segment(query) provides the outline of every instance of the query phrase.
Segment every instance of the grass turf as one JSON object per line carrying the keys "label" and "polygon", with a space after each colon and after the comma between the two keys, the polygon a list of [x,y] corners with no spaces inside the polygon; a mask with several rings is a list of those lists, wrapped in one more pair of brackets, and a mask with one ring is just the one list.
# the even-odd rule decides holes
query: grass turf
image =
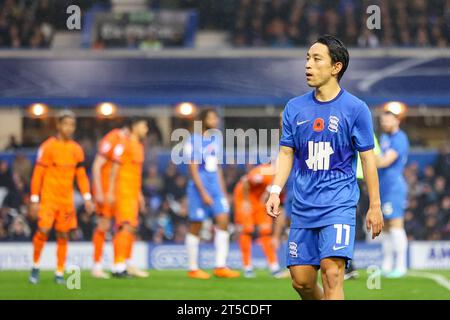
{"label": "grass turf", "polygon": [[[202,280],[188,279],[185,271],[160,271],[152,270],[150,278],[144,279],[115,279],[105,280],[92,278],[87,270],[81,273],[81,288],[77,290],[70,290],[63,286],[54,284],[52,271],[42,271],[40,283],[34,286],[28,282],[28,272],[20,271],[0,271],[0,299],[143,299],[165,299],[174,300],[181,299],[185,300],[196,299],[204,300],[211,299],[251,299],[259,299],[263,300],[272,299],[299,299],[291,287],[290,279],[272,279],[266,271],[257,271],[257,277],[253,279],[240,278],[236,279],[224,279],[212,278],[208,280]],[[450,291],[429,278],[407,276],[400,279],[381,279],[381,289],[368,290],[366,284],[368,276],[364,270],[360,270],[360,278],[346,281],[345,286],[346,299],[427,299],[450,299]],[[428,271],[443,276],[450,280],[450,270],[444,271]]]}

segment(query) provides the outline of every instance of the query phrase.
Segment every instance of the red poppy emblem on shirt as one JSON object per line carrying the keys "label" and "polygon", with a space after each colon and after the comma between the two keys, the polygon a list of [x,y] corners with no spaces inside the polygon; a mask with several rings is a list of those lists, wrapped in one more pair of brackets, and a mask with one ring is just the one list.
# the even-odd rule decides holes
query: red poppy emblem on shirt
{"label": "red poppy emblem on shirt", "polygon": [[320,132],[324,130],[324,120],[321,118],[316,118],[314,121],[313,126],[313,130],[316,132]]}

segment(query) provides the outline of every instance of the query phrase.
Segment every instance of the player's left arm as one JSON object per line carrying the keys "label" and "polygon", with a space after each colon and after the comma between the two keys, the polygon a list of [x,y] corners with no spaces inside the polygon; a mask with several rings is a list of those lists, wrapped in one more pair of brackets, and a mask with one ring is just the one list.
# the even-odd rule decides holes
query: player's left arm
{"label": "player's left arm", "polygon": [[366,216],[366,226],[368,231],[372,230],[372,239],[378,236],[381,232],[384,226],[383,217],[381,210],[381,204],[379,190],[379,184],[377,168],[376,163],[376,159],[374,153],[372,149],[358,153],[361,154],[360,155],[363,172],[369,195],[370,203],[369,209]]}
{"label": "player's left arm", "polygon": [[85,167],[85,160],[84,153],[80,147],[78,154],[78,159],[76,170],[76,178],[78,187],[83,197],[85,205],[86,212],[90,214],[94,211],[94,205],[93,205],[88,176],[87,175]]}
{"label": "player's left arm", "polygon": [[399,156],[397,151],[393,149],[389,149],[383,154],[376,156],[376,164],[378,168],[384,168],[388,167],[397,160],[398,156]]}

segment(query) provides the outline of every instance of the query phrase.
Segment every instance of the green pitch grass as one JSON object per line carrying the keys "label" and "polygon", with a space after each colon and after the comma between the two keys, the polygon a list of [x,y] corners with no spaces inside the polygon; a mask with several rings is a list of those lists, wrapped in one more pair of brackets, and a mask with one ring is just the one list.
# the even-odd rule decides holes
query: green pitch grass
{"label": "green pitch grass", "polygon": [[[251,279],[240,278],[236,279],[224,279],[212,278],[208,280],[200,280],[188,279],[185,271],[158,271],[152,270],[150,279],[113,279],[107,280],[93,279],[87,271],[81,272],[81,288],[77,290],[70,290],[63,286],[53,283],[53,272],[41,272],[41,280],[39,284],[35,285],[28,283],[28,272],[18,271],[0,271],[0,300],[9,299],[168,299],[172,300],[183,299],[264,299],[299,299],[291,287],[290,279],[272,279],[266,271],[257,271],[257,278]],[[345,289],[346,299],[450,299],[450,290],[428,278],[408,276],[400,279],[381,279],[381,290],[367,290],[367,275],[365,270],[361,270],[359,279],[353,279],[345,282]],[[436,275],[444,276],[444,281],[450,282],[450,271],[427,271]]]}

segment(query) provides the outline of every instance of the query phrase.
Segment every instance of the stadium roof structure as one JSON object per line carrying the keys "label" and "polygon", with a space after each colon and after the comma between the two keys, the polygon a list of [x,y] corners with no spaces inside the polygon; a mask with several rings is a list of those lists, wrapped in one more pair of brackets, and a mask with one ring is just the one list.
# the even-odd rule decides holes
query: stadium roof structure
{"label": "stadium roof structure", "polygon": [[[27,51],[12,51],[0,52],[0,106],[25,105],[36,102],[46,103],[57,106],[87,106],[106,101],[125,105],[148,107],[155,105],[170,105],[185,101],[201,104],[236,106],[284,105],[289,99],[311,89],[305,84],[304,67],[306,50],[235,50],[211,52],[203,52],[189,50],[152,52],[108,51],[95,52],[86,50],[77,52]],[[343,87],[372,105],[394,100],[405,102],[409,105],[428,105],[450,107],[450,53],[446,50],[352,50],[350,64],[342,82]]]}

